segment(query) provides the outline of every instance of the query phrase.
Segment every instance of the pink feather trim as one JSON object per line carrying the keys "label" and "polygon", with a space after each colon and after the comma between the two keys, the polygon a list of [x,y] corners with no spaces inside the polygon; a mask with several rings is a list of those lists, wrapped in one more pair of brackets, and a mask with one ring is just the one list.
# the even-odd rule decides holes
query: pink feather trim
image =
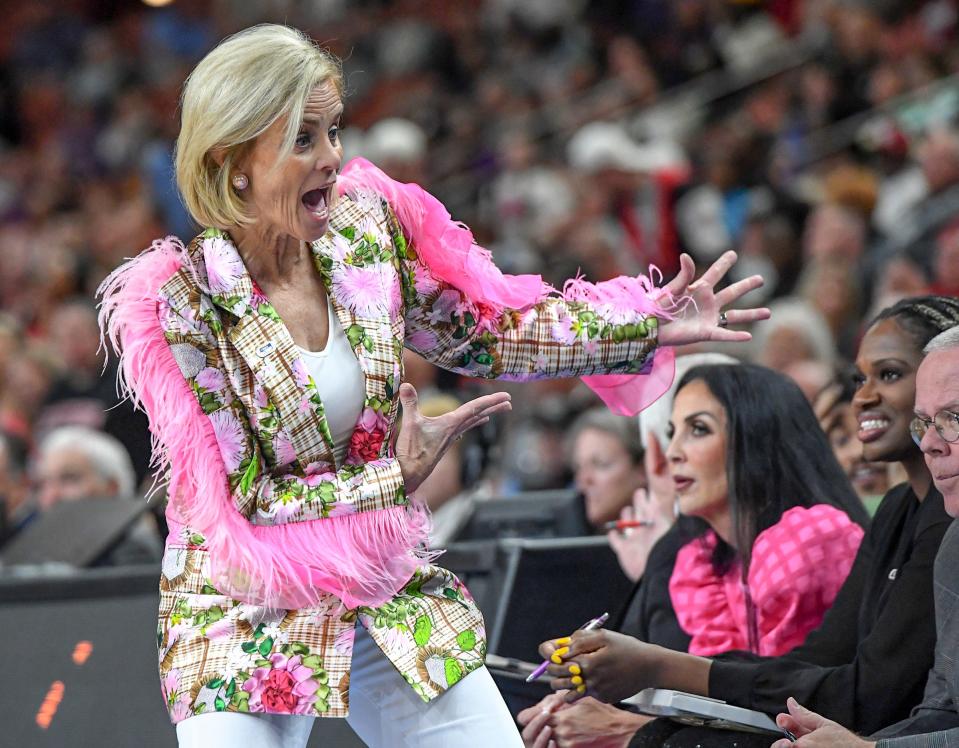
{"label": "pink feather trim", "polygon": [[[460,290],[473,302],[491,308],[497,316],[505,309],[523,310],[559,294],[538,275],[511,275],[502,273],[495,265],[488,250],[476,244],[469,228],[453,220],[443,204],[416,184],[397,182],[367,160],[356,157],[344,167],[338,179],[340,192],[356,197],[371,193],[386,199],[413,245],[433,275]],[[567,281],[561,296],[564,300],[588,302],[606,317],[615,319],[617,315],[649,315],[664,320],[673,319],[682,308],[683,299],[673,299],[665,288],[656,288],[653,279],[661,280],[661,272],[651,265],[649,276],[622,276],[595,284],[578,277]],[[635,415],[667,391],[674,376],[674,354],[657,350],[652,371],[647,375],[593,375],[581,378],[614,412],[623,415]]]}
{"label": "pink feather trim", "polygon": [[415,552],[427,539],[429,523],[427,511],[416,504],[278,526],[254,526],[236,509],[210,421],[203,413],[173,357],[157,317],[158,292],[161,286],[187,263],[186,252],[178,239],[169,236],[113,272],[101,285],[100,325],[103,337],[120,357],[119,385],[123,393],[148,413],[154,444],[154,465],[158,475],[168,470],[171,518],[205,535],[215,587],[237,599],[274,608],[291,609],[313,606],[327,593],[337,596],[349,609],[360,605],[378,605],[390,599],[407,581],[424,560]]}
{"label": "pink feather trim", "polygon": [[454,221],[441,202],[414,183],[396,182],[367,160],[355,157],[344,167],[338,178],[340,192],[354,196],[370,193],[384,197],[395,213],[408,237],[412,237],[417,253],[421,254],[435,277],[454,284],[476,302],[482,302],[500,311],[505,308],[523,309],[545,298],[553,289],[538,275],[505,275],[496,267],[488,250],[476,244],[470,230],[462,223]]}

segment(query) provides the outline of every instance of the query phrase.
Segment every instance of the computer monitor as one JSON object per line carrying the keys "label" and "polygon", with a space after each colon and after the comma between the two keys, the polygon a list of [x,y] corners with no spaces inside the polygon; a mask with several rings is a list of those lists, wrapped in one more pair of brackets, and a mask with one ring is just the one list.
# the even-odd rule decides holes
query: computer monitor
{"label": "computer monitor", "polygon": [[90,566],[119,543],[127,532],[149,508],[144,498],[97,498],[60,502],[38,516],[3,546],[0,556],[3,566],[57,563],[78,567]]}
{"label": "computer monitor", "polygon": [[627,601],[633,585],[621,570],[616,557],[604,535],[582,538],[548,539],[509,539],[499,542],[501,557],[496,572],[499,596],[485,613],[489,638],[489,651],[500,656],[528,660],[536,660],[538,645],[547,638],[568,635],[589,620],[607,611],[614,619]]}
{"label": "computer monitor", "polygon": [[514,538],[575,537],[589,535],[592,531],[586,520],[583,499],[575,490],[554,490],[552,491],[528,492],[507,497],[476,501],[468,521],[455,537],[455,541]]}

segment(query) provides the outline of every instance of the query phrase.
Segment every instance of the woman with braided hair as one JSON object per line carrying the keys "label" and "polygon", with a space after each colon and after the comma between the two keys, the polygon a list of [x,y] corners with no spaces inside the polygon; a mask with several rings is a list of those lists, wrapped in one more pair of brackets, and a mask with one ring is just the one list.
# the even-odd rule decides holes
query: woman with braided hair
{"label": "woman with braided hair", "polygon": [[[585,683],[587,696],[613,703],[650,686],[700,694],[776,715],[791,696],[809,709],[864,735],[907,716],[911,707],[920,702],[933,655],[936,638],[932,579],[934,558],[951,520],[909,429],[915,397],[915,376],[925,344],[939,333],[959,324],[959,299],[940,295],[906,299],[882,311],[867,327],[856,359],[854,408],[866,461],[900,462],[909,480],[886,493],[864,538],[852,568],[830,611],[802,645],[779,657],[763,657],[747,652],[731,652],[711,659],[668,650],[608,631],[574,633],[560,664],[550,666],[554,689],[570,689],[570,666]],[[769,746],[769,737],[682,726],[665,720],[652,721],[633,736],[599,740],[602,728],[585,743],[580,729],[573,740],[565,739],[563,728],[578,705],[566,706],[581,695],[572,690],[549,710],[520,714],[527,746],[564,748],[583,745],[678,748],[688,746]],[[541,646],[541,653],[549,658],[557,647],[550,640]]]}

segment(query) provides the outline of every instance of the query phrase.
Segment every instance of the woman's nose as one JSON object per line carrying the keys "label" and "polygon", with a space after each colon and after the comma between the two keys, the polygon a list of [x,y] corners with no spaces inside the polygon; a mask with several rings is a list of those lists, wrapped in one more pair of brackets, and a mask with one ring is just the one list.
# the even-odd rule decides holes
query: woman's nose
{"label": "woman's nose", "polygon": [[853,396],[852,403],[855,407],[861,408],[873,404],[879,399],[878,394],[871,380],[868,377],[856,390]]}
{"label": "woman's nose", "polygon": [[666,449],[665,456],[669,463],[674,463],[682,461],[682,451],[677,443],[677,440],[673,437],[668,444]]}
{"label": "woman's nose", "polygon": [[315,166],[316,171],[335,173],[339,171],[342,161],[342,155],[339,149],[328,143],[322,150],[317,159]]}

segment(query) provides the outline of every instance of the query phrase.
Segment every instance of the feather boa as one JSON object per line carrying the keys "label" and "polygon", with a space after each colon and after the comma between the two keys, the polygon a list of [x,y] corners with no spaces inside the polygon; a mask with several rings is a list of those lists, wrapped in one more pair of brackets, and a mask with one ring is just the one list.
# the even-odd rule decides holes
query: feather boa
{"label": "feather boa", "polygon": [[[579,278],[568,280],[561,295],[538,275],[506,275],[496,267],[488,250],[476,244],[469,228],[454,220],[441,202],[417,185],[396,182],[367,160],[356,157],[344,167],[338,179],[339,192],[354,197],[364,192],[384,196],[395,213],[405,233],[434,276],[456,287],[475,303],[484,304],[498,315],[504,309],[524,310],[553,296],[562,296],[566,301],[589,301],[604,315],[643,313],[665,320],[672,319],[681,307],[681,300],[663,297],[669,292],[655,287],[652,277],[660,277],[658,269],[651,267],[649,276],[623,276],[595,284]],[[674,376],[674,354],[670,348],[656,350],[653,368],[645,375],[592,375],[581,378],[614,412],[621,415],[635,415],[667,391]]]}
{"label": "feather boa", "polygon": [[122,392],[149,415],[156,475],[168,473],[171,518],[205,535],[215,587],[238,600],[280,609],[295,609],[315,605],[327,592],[336,596],[348,607],[383,604],[401,588],[424,559],[414,551],[426,541],[429,525],[428,513],[413,501],[412,505],[276,526],[255,526],[236,509],[212,428],[180,370],[165,339],[157,314],[158,289],[188,262],[185,248],[173,237],[167,237],[114,271],[101,285],[100,325],[103,338],[120,358],[119,385]]}

